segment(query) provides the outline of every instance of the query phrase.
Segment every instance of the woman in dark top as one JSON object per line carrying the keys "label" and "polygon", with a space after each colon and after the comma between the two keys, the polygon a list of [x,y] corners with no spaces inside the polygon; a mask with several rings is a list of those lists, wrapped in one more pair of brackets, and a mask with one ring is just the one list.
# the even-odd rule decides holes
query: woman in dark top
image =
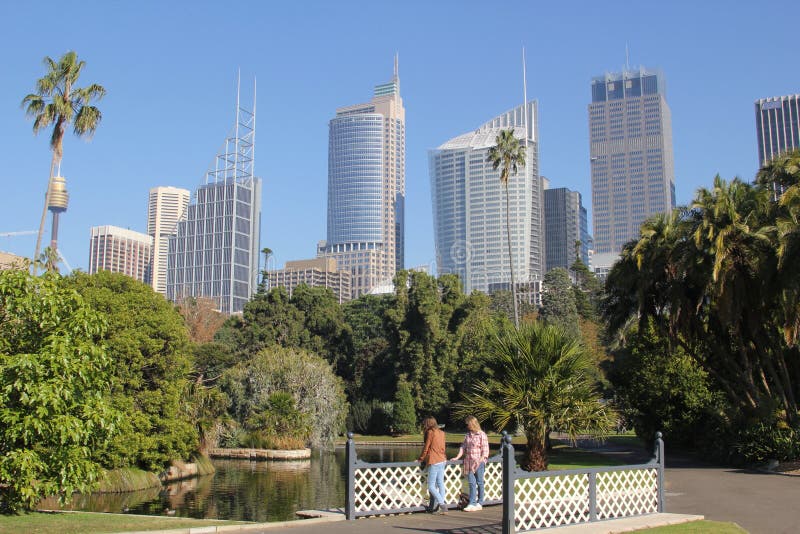
{"label": "woman in dark top", "polygon": [[439,428],[435,418],[428,416],[423,421],[424,447],[418,461],[428,464],[428,488],[432,498],[432,507],[430,511],[434,513],[443,514],[447,512],[447,507],[445,503],[446,492],[444,482],[444,472],[446,464],[445,447],[445,433]]}

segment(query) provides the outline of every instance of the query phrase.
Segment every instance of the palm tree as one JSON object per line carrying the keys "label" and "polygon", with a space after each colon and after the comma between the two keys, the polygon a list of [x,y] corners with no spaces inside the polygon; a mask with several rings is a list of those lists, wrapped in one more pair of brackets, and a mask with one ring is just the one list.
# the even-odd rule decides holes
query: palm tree
{"label": "palm tree", "polygon": [[[93,100],[102,98],[106,92],[102,86],[95,83],[81,89],[75,86],[86,62],[77,60],[77,54],[71,50],[62,56],[57,63],[50,56],[43,59],[48,72],[36,82],[36,93],[29,94],[21,102],[27,116],[34,119],[33,130],[35,134],[52,124],[54,125],[50,140],[52,155],[49,179],[37,240],[34,258],[39,257],[47,210],[50,202],[50,193],[56,169],[60,170],[60,166],[63,155],[63,139],[67,126],[72,125],[74,134],[80,137],[93,135],[101,119],[101,113],[99,109],[88,104]],[[51,247],[55,249],[57,245],[54,237]],[[34,274],[37,269],[34,262]]]}
{"label": "palm tree", "polygon": [[489,148],[487,161],[492,163],[494,171],[502,165],[500,180],[505,190],[506,216],[507,242],[508,247],[514,317],[514,326],[519,326],[519,316],[514,275],[510,225],[510,209],[508,185],[509,177],[517,173],[518,167],[525,166],[526,154],[526,149],[515,136],[513,130],[501,130],[495,139],[496,145]]}
{"label": "palm tree", "polygon": [[602,403],[592,378],[593,357],[577,338],[567,335],[562,328],[537,322],[499,333],[494,341],[492,355],[488,365],[491,371],[486,381],[476,384],[457,406],[458,415],[474,414],[480,421],[490,421],[497,430],[522,427],[526,435],[527,451],[522,467],[534,471],[546,470],[548,465],[546,444],[550,432],[557,429],[568,434],[573,441],[580,435],[586,434],[601,437],[610,432],[617,418],[607,404]]}

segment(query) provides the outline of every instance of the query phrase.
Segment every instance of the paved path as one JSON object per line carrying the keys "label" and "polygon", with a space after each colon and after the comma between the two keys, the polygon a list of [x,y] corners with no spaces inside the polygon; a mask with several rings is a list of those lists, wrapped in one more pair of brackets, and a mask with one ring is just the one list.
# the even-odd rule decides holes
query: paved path
{"label": "paved path", "polygon": [[[359,519],[355,521],[340,521],[312,524],[307,521],[298,521],[271,526],[262,530],[254,529],[241,530],[240,534],[273,534],[284,531],[290,534],[351,534],[365,534],[393,532],[397,534],[417,533],[466,534],[501,534],[502,505],[486,507],[481,511],[468,513],[456,510],[444,515],[431,515],[423,513],[407,514],[396,516]],[[560,534],[610,534],[681,523],[701,519],[703,517],[675,514],[652,514],[650,515],[564,527],[551,531]]]}
{"label": "paved path", "polygon": [[735,522],[752,534],[794,534],[800,532],[800,477],[776,474],[755,472],[707,465],[681,457],[671,457],[667,452],[665,479],[665,507],[668,512],[703,514],[706,519]]}

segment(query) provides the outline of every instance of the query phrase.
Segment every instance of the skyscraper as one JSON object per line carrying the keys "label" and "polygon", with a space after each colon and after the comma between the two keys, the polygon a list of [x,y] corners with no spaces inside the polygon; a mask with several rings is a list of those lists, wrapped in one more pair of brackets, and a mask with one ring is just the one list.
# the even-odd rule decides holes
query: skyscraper
{"label": "skyscraper", "polygon": [[176,235],[169,237],[167,280],[167,298],[174,302],[186,297],[207,297],[216,301],[222,313],[240,313],[256,290],[260,249],[261,181],[254,176],[255,111],[251,112],[240,107],[237,98],[237,114],[233,133],[226,140],[224,148],[205,177],[205,183],[199,187],[187,209],[186,219],[178,222]]}
{"label": "skyscraper", "polygon": [[150,274],[152,243],[152,237],[142,233],[110,225],[91,227],[89,274],[93,274],[103,270],[117,273],[121,273],[146,283],[150,282]]}
{"label": "skyscraper", "polygon": [[653,214],[670,212],[675,206],[673,149],[670,110],[665,99],[665,81],[662,73],[641,68],[606,75],[594,78],[591,85],[592,101],[589,106],[590,154],[595,261],[601,261],[601,256],[616,257],[626,242],[638,238],[641,223]]}
{"label": "skyscraper", "polygon": [[401,98],[397,58],[395,58],[394,74],[390,82],[376,86],[372,100],[368,103],[339,108],[329,125],[327,240],[319,244],[318,255],[335,258],[340,269],[350,270],[352,277],[352,294],[355,299],[381,283],[391,279],[396,271],[403,268],[404,258],[405,143],[405,112]]}
{"label": "skyscraper", "polygon": [[545,189],[544,194],[546,240],[546,272],[558,267],[569,269],[575,261],[575,243],[580,240],[579,254],[584,264],[589,265],[589,259],[588,252],[591,238],[588,233],[588,225],[587,210],[583,207],[580,193],[566,188]]}
{"label": "skyscraper", "polygon": [[160,186],[150,189],[148,207],[147,233],[153,238],[153,246],[151,276],[151,285],[156,292],[166,295],[167,264],[169,237],[176,234],[178,221],[184,219],[190,199],[190,190],[173,187]]}
{"label": "skyscraper", "polygon": [[458,274],[463,282],[466,293],[476,289],[487,292],[493,287],[510,287],[510,274],[506,233],[505,191],[500,181],[500,169],[494,170],[487,160],[489,148],[496,144],[496,138],[501,130],[513,128],[516,138],[527,141],[526,165],[519,168],[517,174],[509,177],[510,224],[515,284],[525,284],[542,279],[545,260],[541,178],[538,172],[538,113],[536,101],[532,101],[496,117],[473,131],[451,139],[429,153],[429,160],[436,254],[438,272]]}
{"label": "skyscraper", "polygon": [[800,94],[760,99],[755,102],[758,145],[759,166],[763,166],[776,156],[782,153],[793,149],[800,148]]}

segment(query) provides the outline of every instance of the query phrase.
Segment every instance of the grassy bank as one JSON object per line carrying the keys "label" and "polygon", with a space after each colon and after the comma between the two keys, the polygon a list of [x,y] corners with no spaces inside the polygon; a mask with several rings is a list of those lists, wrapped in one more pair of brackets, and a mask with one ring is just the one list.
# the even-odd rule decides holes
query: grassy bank
{"label": "grassy bank", "polygon": [[157,487],[161,487],[161,482],[156,474],[154,473],[135,468],[122,468],[106,471],[96,491],[108,493],[129,492],[147,489]]}
{"label": "grassy bank", "polygon": [[0,532],[7,534],[83,534],[145,530],[157,530],[239,524],[243,523],[232,521],[204,520],[181,518],[163,518],[146,516],[96,513],[73,512],[55,513],[34,512],[15,516],[8,516],[0,515]]}
{"label": "grassy bank", "polygon": [[745,530],[733,523],[710,521],[705,520],[667,526],[640,530],[635,532],[645,532],[648,534],[748,534]]}

